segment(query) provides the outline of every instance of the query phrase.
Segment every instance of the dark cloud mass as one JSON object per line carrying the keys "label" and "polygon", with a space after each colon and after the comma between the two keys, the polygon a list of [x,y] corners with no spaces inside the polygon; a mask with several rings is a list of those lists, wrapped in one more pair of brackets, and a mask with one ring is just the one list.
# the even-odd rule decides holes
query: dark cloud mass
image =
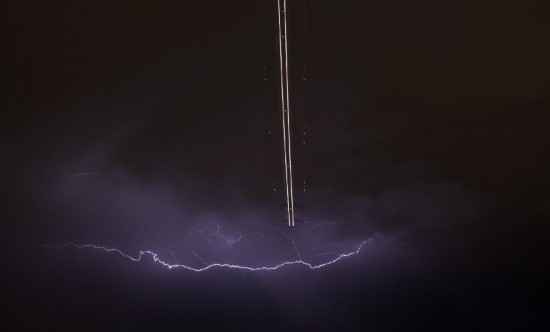
{"label": "dark cloud mass", "polygon": [[[550,49],[543,1],[465,3],[461,1],[289,1],[290,69],[294,168],[298,226],[291,230],[285,226],[283,161],[274,1],[86,1],[8,1],[2,13],[2,87],[0,129],[2,252],[1,288],[2,330],[113,330],[390,331],[511,330],[540,331],[548,329],[548,242],[549,188],[548,129]],[[33,242],[58,245],[68,243],[104,245],[136,257],[140,250],[153,250],[162,261],[199,268],[214,262],[266,267],[301,258],[315,266],[356,249],[367,240],[359,253],[317,271],[294,265],[272,272],[249,272],[220,268],[199,273],[162,267],[149,256],[136,263],[116,254],[91,249],[36,247]]]}

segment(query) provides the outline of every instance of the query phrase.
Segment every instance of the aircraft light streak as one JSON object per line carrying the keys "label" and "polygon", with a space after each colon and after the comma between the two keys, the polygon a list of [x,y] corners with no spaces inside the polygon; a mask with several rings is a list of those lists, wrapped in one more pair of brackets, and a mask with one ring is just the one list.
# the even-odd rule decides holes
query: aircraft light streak
{"label": "aircraft light streak", "polygon": [[286,200],[287,206],[287,211],[288,225],[291,227],[295,226],[294,213],[293,183],[292,168],[291,138],[290,117],[289,75],[288,52],[287,16],[287,11],[286,0],[282,0],[283,3],[281,8],[281,0],[277,0],[278,18],[279,51],[280,73],[281,95],[281,105],[283,128],[283,147],[285,167]]}

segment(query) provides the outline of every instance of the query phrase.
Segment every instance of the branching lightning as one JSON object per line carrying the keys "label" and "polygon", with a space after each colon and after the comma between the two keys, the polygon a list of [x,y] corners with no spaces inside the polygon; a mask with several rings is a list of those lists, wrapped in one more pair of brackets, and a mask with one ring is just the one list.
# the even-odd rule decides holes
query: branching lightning
{"label": "branching lightning", "polygon": [[[257,266],[238,264],[209,262],[201,257],[195,249],[186,245],[184,247],[203,265],[199,267],[181,263],[172,249],[168,253],[176,263],[170,263],[160,257],[159,253],[151,250],[140,250],[137,255],[131,255],[120,249],[94,244],[81,244],[70,242],[61,245],[49,244],[43,244],[27,239],[37,247],[61,249],[70,248],[99,250],[108,253],[112,253],[133,262],[139,262],[146,257],[151,257],[153,262],[170,269],[181,269],[196,272],[201,272],[217,268],[222,269],[229,269],[245,271],[271,271],[280,269],[291,266],[302,266],[312,270],[316,270],[333,264],[343,259],[359,254],[371,239],[368,239],[361,242],[352,250],[342,253],[333,252],[333,251],[316,254],[309,257],[315,261],[320,257],[328,257],[330,258],[320,263],[313,263],[303,258],[294,239],[283,230],[275,226],[266,223],[255,222],[256,225],[268,227],[285,239],[292,247],[297,257],[294,259],[284,261],[280,263],[271,265],[263,263],[262,265]],[[249,235],[240,235],[236,237],[232,237],[222,233],[222,228],[220,224],[213,222],[201,227],[191,227],[184,239],[188,239],[194,234],[201,235],[213,251],[216,247],[212,239],[216,238],[223,244],[231,246],[239,243],[248,244],[258,241],[273,238],[273,234],[266,232],[256,232]],[[227,250],[224,246],[223,250]]]}
{"label": "branching lightning", "polygon": [[219,240],[228,245],[232,245],[236,243],[242,242],[249,243],[257,241],[266,238],[264,234],[259,232],[248,235],[244,235],[240,234],[236,237],[232,237],[224,234],[221,231],[221,225],[213,222],[203,227],[191,227],[188,229],[189,231],[185,238],[189,238],[193,234],[206,234],[206,239],[212,251],[216,250],[215,249],[215,244],[213,241],[214,237]]}
{"label": "branching lightning", "polygon": [[90,244],[78,244],[70,242],[61,245],[35,244],[35,246],[62,249],[70,247],[81,249],[94,249],[103,251],[109,253],[114,253],[124,258],[134,262],[140,262],[143,258],[147,256],[151,257],[154,262],[169,269],[182,269],[194,272],[202,272],[213,269],[220,268],[231,269],[245,271],[271,271],[280,269],[291,266],[303,266],[309,269],[314,270],[323,268],[333,264],[341,260],[358,254],[370,240],[365,240],[360,243],[355,250],[345,253],[339,254],[334,258],[319,264],[313,264],[301,259],[283,262],[277,265],[265,266],[252,266],[223,263],[214,263],[208,264],[194,252],[193,253],[205,266],[198,268],[183,264],[171,264],[161,259],[157,253],[149,250],[141,250],[138,255],[132,256],[116,248],[110,248],[98,245]]}
{"label": "branching lightning", "polygon": [[262,223],[256,222],[256,224],[260,225],[264,225],[273,229],[279,233],[285,238],[289,241],[293,248],[294,252],[295,252],[298,259],[301,260],[302,258],[300,253],[296,245],[295,239],[289,236],[289,235],[279,228],[270,224],[266,223]]}

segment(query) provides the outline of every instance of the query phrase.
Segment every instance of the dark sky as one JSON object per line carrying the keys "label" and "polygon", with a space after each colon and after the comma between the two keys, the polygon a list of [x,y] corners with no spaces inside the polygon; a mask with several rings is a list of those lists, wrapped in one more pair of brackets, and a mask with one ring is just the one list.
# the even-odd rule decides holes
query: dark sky
{"label": "dark sky", "polygon": [[[292,233],[276,222],[284,215],[282,146],[275,0],[130,1],[116,0],[43,1],[21,0],[2,4],[0,168],[2,178],[0,212],[3,229],[2,324],[17,330],[110,330],[199,327],[224,330],[463,330],[540,330],[548,321],[548,242],[549,178],[550,38],[545,1],[440,1],[428,0],[314,1],[288,0],[293,138],[298,217],[306,220]],[[211,260],[264,264],[288,258],[289,247],[276,242],[211,253],[205,244],[189,243],[188,228],[215,222],[236,234],[257,231],[257,221],[278,227],[295,237],[304,254],[348,250],[363,239],[372,238],[374,244],[352,260],[315,272],[297,268],[270,273],[248,273],[220,270],[198,273],[166,270],[150,262],[133,263],[99,252],[34,248],[26,238],[42,243],[98,243],[133,253],[145,248],[178,255],[180,260],[193,260],[184,247],[194,245]],[[321,232],[316,225],[330,225]]]}

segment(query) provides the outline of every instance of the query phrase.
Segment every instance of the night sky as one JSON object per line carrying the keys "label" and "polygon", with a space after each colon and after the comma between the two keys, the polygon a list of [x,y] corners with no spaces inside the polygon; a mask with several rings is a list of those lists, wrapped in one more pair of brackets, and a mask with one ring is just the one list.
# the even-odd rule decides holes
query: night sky
{"label": "night sky", "polygon": [[[102,331],[106,330],[373,331],[543,331],[550,326],[550,241],[548,231],[550,171],[550,26],[546,1],[324,0],[288,0],[292,124],[297,226],[290,230],[284,224],[285,207],[276,8],[275,0],[201,1],[89,0],[67,1],[7,0],[1,11],[0,219],[2,227],[0,289],[2,330]],[[34,245],[96,244],[137,256],[140,250],[154,250],[163,261],[197,267],[214,262],[266,267],[299,258],[318,265],[342,253],[352,252],[366,239],[368,243],[358,254],[316,271],[296,265],[270,272],[250,272],[221,268],[200,272],[164,268],[148,257],[137,263],[102,250],[43,247]],[[225,242],[243,235],[245,240],[232,244]]]}

